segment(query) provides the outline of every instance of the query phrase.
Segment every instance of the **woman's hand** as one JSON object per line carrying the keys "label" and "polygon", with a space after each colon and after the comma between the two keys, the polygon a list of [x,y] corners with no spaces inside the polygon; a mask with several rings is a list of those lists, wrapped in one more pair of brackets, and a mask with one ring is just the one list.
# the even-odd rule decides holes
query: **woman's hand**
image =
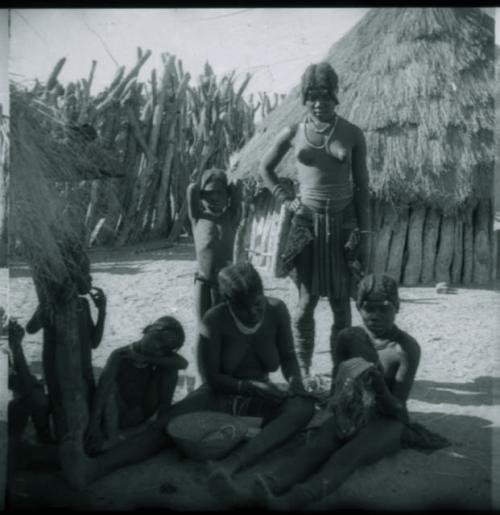
{"label": "woman's hand", "polygon": [[288,396],[288,391],[279,389],[276,385],[262,381],[248,380],[243,381],[243,386],[242,393],[253,394],[257,395],[266,399],[276,401],[282,400]]}
{"label": "woman's hand", "polygon": [[90,423],[85,434],[84,440],[86,450],[92,452],[96,452],[102,449],[104,439],[101,431],[98,424]]}
{"label": "woman's hand", "polygon": [[289,395],[294,395],[311,396],[311,393],[307,391],[302,380],[301,376],[291,376],[288,381],[289,387]]}

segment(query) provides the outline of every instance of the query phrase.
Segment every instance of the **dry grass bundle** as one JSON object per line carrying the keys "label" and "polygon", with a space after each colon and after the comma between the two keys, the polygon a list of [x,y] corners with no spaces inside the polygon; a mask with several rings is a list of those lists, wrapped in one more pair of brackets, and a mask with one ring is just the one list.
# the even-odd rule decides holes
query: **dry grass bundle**
{"label": "dry grass bundle", "polygon": [[[474,8],[393,8],[371,10],[353,29],[333,46],[326,57],[338,73],[340,81],[339,114],[363,128],[367,140],[371,190],[378,198],[395,201],[427,203],[450,211],[474,199],[490,197],[494,162],[494,105],[493,92],[494,70],[494,23],[491,17]],[[305,113],[297,86],[279,107],[263,122],[250,142],[242,151],[236,173],[237,177],[248,179],[255,175],[260,160],[280,130],[287,125],[299,122]],[[291,151],[277,170],[284,176],[295,177],[296,171]]]}
{"label": "dry grass bundle", "polygon": [[31,265],[39,296],[50,304],[55,301],[55,285],[62,285],[70,278],[71,271],[79,268],[79,256],[67,252],[67,250],[83,244],[82,217],[83,206],[77,202],[65,203],[58,197],[53,179],[67,180],[78,176],[77,166],[82,162],[81,156],[75,156],[74,147],[56,133],[62,128],[55,124],[46,111],[36,107],[32,96],[14,87],[11,90],[11,152],[10,225],[9,229],[11,244]]}

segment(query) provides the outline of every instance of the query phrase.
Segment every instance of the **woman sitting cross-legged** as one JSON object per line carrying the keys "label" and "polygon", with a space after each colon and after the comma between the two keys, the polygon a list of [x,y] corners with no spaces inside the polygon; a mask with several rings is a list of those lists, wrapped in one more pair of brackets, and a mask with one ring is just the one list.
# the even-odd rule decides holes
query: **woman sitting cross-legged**
{"label": "woman sitting cross-legged", "polygon": [[[263,418],[263,427],[260,433],[223,460],[212,464],[213,474],[223,473],[230,476],[286,441],[305,427],[314,414],[314,403],[307,395],[302,385],[298,363],[293,346],[290,317],[285,304],[280,300],[265,296],[260,276],[250,263],[242,263],[225,267],[219,272],[218,279],[222,303],[210,309],[203,318],[198,353],[199,366],[204,382],[201,386],[175,405],[147,430],[93,458],[84,455],[71,440],[65,440],[62,456],[63,472],[68,481],[81,489],[89,482],[119,467],[144,460],[172,443],[165,430],[166,424],[176,416],[200,410],[222,411],[236,415],[258,416]],[[280,369],[288,382],[288,388],[280,389],[269,380],[269,374]]]}
{"label": "woman sitting cross-legged", "polygon": [[356,469],[379,460],[405,446],[434,450],[450,444],[447,440],[426,430],[422,425],[409,423],[406,405],[420,359],[420,348],[416,340],[393,324],[399,308],[398,288],[395,281],[387,275],[370,275],[363,278],[359,286],[357,305],[363,320],[363,326],[348,328],[340,332],[334,356],[334,366],[332,381],[332,393],[328,410],[330,415],[303,446],[295,453],[283,457],[274,470],[257,476],[250,490],[243,490],[237,482],[222,472],[212,482],[212,492],[234,505],[247,506],[264,506],[271,509],[286,510],[303,508],[334,492]]}

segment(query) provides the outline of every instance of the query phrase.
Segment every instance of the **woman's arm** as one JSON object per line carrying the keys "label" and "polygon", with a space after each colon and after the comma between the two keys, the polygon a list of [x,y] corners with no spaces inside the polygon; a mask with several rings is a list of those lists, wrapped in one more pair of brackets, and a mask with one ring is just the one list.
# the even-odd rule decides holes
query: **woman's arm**
{"label": "woman's arm", "polygon": [[370,210],[369,177],[366,162],[366,141],[363,133],[360,129],[356,127],[355,142],[352,153],[352,169],[354,192],[354,201],[358,224],[361,234],[361,243],[360,247],[361,259],[363,266],[367,266],[369,234],[367,231],[371,230]]}
{"label": "woman's arm", "polygon": [[186,193],[187,197],[187,201],[188,215],[190,220],[192,224],[199,218],[200,212],[200,187],[198,182],[193,182],[188,185]]}
{"label": "woman's arm", "polygon": [[412,387],[420,359],[420,347],[416,341],[408,335],[404,335],[404,341],[400,342],[401,350],[400,359],[391,391],[380,373],[380,379],[375,379],[374,386],[377,396],[377,401],[384,412],[402,419],[406,421],[408,417],[406,409],[406,402]]}
{"label": "woman's arm", "polygon": [[292,126],[284,129],[279,134],[271,149],[265,154],[261,163],[260,172],[265,185],[270,191],[274,195],[282,202],[294,199],[285,188],[281,187],[275,169],[291,147],[292,140],[296,132],[297,126]]}
{"label": "woman's arm", "polygon": [[155,356],[145,355],[137,353],[134,353],[133,356],[135,360],[140,362],[158,366],[169,370],[173,370],[186,369],[188,366],[188,361],[184,358],[176,353],[172,353],[171,355],[161,357]]}
{"label": "woman's arm", "polygon": [[222,321],[211,319],[207,321],[204,319],[201,324],[200,331],[198,359],[199,358],[198,364],[201,375],[214,390],[221,393],[236,394],[242,393],[242,388],[243,382],[239,380],[221,372],[220,368],[220,364],[222,360],[222,337],[219,326]]}
{"label": "woman's arm", "polygon": [[416,374],[419,365],[421,354],[421,350],[419,345],[416,340],[405,333],[403,341],[400,344],[402,350],[401,357],[396,374],[392,391],[393,396],[402,402],[406,402],[409,396]]}
{"label": "woman's arm", "polygon": [[124,351],[122,347],[114,350],[110,355],[107,361],[103,371],[99,379],[92,405],[89,421],[89,429],[100,430],[100,423],[106,402],[112,390],[112,388],[115,382],[118,369]]}

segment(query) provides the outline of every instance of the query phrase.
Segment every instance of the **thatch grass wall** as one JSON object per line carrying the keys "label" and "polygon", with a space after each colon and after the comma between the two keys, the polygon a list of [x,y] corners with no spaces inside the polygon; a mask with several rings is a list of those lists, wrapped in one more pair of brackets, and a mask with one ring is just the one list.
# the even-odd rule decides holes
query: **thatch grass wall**
{"label": "thatch grass wall", "polygon": [[[407,285],[445,281],[468,284],[488,282],[492,273],[492,195],[494,160],[494,20],[479,9],[467,8],[394,8],[372,10],[346,35],[333,46],[326,57],[338,72],[340,80],[339,114],[363,128],[367,141],[374,230],[371,269],[388,271]],[[260,183],[257,172],[261,158],[283,127],[300,121],[304,114],[297,86],[281,104],[258,128],[255,135],[240,153],[235,176],[252,184],[258,194]],[[291,150],[279,166],[278,174],[294,179],[297,173]],[[249,249],[252,256],[268,255],[272,250],[261,244]],[[264,203],[254,203],[261,218]],[[250,217],[248,222],[257,227],[258,222]]]}

